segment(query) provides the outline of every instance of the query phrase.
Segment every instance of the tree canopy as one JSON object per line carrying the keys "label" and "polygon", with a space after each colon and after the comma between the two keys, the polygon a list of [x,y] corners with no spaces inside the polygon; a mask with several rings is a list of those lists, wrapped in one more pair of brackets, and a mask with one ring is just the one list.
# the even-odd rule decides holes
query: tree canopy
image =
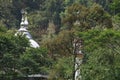
{"label": "tree canopy", "polygon": [[[74,76],[75,58],[74,49],[74,39],[78,38],[82,40],[82,48],[80,48],[83,54],[82,64],[78,68],[80,71],[82,80],[120,80],[120,62],[119,64],[120,58],[120,22],[120,1],[118,0],[0,0],[0,80],[12,80],[21,79],[21,77],[26,77],[33,74],[39,74],[48,75],[50,80],[72,80]],[[31,48],[28,39],[24,36],[15,36],[16,30],[20,27],[21,17],[22,17],[21,12],[22,9],[26,9],[29,23],[28,29],[32,35],[35,40],[40,44],[40,48]]]}

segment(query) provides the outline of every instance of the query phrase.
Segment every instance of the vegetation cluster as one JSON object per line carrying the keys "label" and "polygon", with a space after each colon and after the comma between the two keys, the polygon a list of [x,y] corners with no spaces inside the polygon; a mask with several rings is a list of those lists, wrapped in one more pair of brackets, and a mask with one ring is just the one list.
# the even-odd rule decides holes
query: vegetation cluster
{"label": "vegetation cluster", "polygon": [[[120,0],[0,0],[0,80],[21,80],[21,78],[32,74],[38,74],[49,75],[49,80],[72,80],[74,76],[74,66],[73,41],[75,38],[79,38],[83,40],[83,45],[81,49],[84,56],[82,64],[79,68],[81,72],[82,80],[120,80],[120,42]],[[29,28],[28,28],[34,39],[40,44],[41,48],[34,48],[30,47],[30,44],[28,40],[25,36],[14,36],[15,33],[20,26],[21,18],[21,9],[25,9],[28,12]]]}

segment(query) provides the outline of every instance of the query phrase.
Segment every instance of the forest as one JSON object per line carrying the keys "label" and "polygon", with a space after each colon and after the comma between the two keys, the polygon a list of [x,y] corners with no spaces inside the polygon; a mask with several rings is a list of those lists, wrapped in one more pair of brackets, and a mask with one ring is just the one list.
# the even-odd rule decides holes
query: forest
{"label": "forest", "polygon": [[[34,74],[40,74],[49,76],[47,80],[120,80],[120,0],[0,0],[0,80],[22,80],[23,77]],[[35,41],[37,41],[40,46],[39,48],[32,48],[28,40],[25,36],[16,36],[14,35],[20,27],[21,17],[22,19],[21,11],[22,9],[26,10],[29,24],[28,29],[32,36]],[[82,40],[80,49],[82,52],[82,57],[80,57],[82,64],[76,69],[79,69],[81,78],[79,79],[75,79],[75,60],[78,56],[73,45],[74,39],[78,39]]]}

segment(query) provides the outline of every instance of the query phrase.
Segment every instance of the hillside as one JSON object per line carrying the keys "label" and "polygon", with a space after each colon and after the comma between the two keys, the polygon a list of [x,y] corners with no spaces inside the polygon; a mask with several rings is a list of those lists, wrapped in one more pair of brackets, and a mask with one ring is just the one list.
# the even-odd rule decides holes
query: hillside
{"label": "hillside", "polygon": [[[120,1],[118,0],[0,0],[0,80],[21,80],[29,77],[29,75],[34,75],[34,74],[46,76],[48,80],[120,80],[120,43]],[[15,34],[19,28],[21,28],[22,17],[21,10],[26,10],[29,24],[27,28],[32,37],[41,47],[34,48],[30,46],[29,39],[24,36],[19,35],[15,37]]]}

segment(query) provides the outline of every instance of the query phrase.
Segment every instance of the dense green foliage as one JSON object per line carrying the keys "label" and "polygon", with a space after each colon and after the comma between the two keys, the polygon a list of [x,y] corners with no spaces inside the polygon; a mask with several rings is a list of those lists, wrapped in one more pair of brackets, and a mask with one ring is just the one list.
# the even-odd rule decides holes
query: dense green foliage
{"label": "dense green foliage", "polygon": [[82,37],[81,38],[85,40],[84,43],[84,50],[86,54],[85,55],[84,61],[82,66],[81,69],[83,77],[83,80],[94,80],[92,79],[97,80],[118,80],[120,79],[119,74],[120,67],[119,62],[120,54],[119,56],[120,50],[119,52],[120,48],[119,42],[120,36],[120,31],[110,30],[101,30],[103,31],[97,30],[90,30],[87,32],[82,33],[84,32],[82,32],[78,35]]}
{"label": "dense green foliage", "polygon": [[18,59],[23,52],[25,52],[26,48],[30,46],[29,45],[28,40],[23,37],[20,36],[16,37],[12,35],[14,34],[11,34],[8,32],[4,30],[6,29],[2,28],[1,29],[2,31],[0,33],[0,79],[9,80],[7,79],[12,79],[14,78],[10,75],[16,76],[18,75],[16,71],[19,67]]}
{"label": "dense green foliage", "polygon": [[48,70],[49,70],[52,64],[52,60],[48,57],[47,52],[47,50],[43,48],[38,48],[34,49],[29,46],[30,45],[28,41],[28,39],[27,39],[23,36],[14,36],[13,32],[9,31],[5,31],[8,30],[4,28],[0,28],[0,79],[3,80],[13,80],[19,77],[24,77],[31,74],[41,73],[42,74],[48,74]]}
{"label": "dense green foliage", "polygon": [[[50,80],[73,80],[74,65],[73,42],[74,38],[79,38],[83,40],[83,44],[82,51],[84,53],[83,64],[79,67],[81,71],[82,80],[120,80],[120,62],[119,64],[120,58],[120,22],[120,0],[0,0],[0,80],[15,80],[15,78],[24,77],[33,74],[40,74],[49,75]],[[19,28],[21,19],[21,12],[20,14],[21,9],[25,9],[28,13],[29,29],[34,38],[40,44],[41,48],[31,48],[28,40],[23,36],[14,36],[17,28]]]}

